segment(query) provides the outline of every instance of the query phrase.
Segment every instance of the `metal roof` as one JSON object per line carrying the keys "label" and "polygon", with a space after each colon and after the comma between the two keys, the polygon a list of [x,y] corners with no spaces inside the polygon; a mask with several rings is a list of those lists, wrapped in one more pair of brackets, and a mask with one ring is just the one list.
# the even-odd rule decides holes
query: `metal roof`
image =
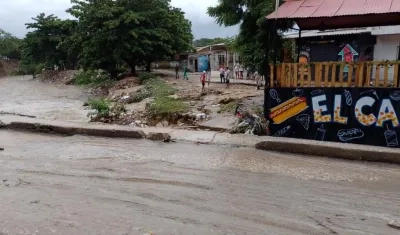
{"label": "metal roof", "polygon": [[[310,30],[302,31],[301,34],[301,38],[311,37],[324,36],[343,35],[359,34],[364,33],[371,33],[371,28],[355,28],[351,29],[347,29],[331,30],[319,31],[321,30]],[[293,33],[284,34],[282,38],[290,39],[294,39],[299,37],[299,33],[297,32]]]}
{"label": "metal roof", "polygon": [[279,7],[278,12],[275,12],[267,16],[268,19],[279,18],[291,18],[289,19],[308,18],[335,17],[340,16],[363,15],[373,14],[394,13],[400,13],[400,0],[288,0]]}

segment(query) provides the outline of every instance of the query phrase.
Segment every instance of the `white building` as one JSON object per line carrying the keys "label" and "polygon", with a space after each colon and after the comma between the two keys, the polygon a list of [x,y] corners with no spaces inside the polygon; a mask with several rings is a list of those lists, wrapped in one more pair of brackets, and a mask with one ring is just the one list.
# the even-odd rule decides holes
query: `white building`
{"label": "white building", "polygon": [[[196,53],[189,54],[188,59],[188,68],[194,72],[198,72],[202,70],[206,70],[205,67],[210,67],[212,71],[218,71],[222,67],[226,67],[228,66],[232,68],[235,62],[240,60],[239,55],[228,50],[228,49],[224,43],[212,45],[198,48],[197,49]],[[207,63],[207,65],[204,64]]]}

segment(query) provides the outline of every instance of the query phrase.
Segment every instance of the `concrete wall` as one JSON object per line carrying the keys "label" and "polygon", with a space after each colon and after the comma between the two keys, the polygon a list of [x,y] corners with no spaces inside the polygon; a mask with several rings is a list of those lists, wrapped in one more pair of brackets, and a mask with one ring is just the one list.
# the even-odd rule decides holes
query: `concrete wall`
{"label": "concrete wall", "polygon": [[[374,60],[377,61],[383,61],[388,60],[390,61],[399,59],[398,58],[398,48],[400,45],[400,34],[394,34],[392,35],[377,35],[377,39],[376,44],[374,48]],[[393,76],[393,68],[389,69],[389,80],[392,80]],[[383,69],[381,69],[380,74],[380,79],[383,79],[384,73]],[[375,79],[375,73],[374,71],[373,76]]]}

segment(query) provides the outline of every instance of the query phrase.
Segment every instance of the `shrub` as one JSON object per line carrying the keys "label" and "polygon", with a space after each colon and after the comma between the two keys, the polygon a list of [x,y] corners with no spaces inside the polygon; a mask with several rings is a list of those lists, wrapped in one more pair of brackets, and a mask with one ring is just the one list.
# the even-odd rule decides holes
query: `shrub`
{"label": "shrub", "polygon": [[101,71],[87,70],[82,70],[75,74],[74,83],[76,85],[82,86],[95,85],[100,85],[108,82],[111,80],[109,76],[105,73]]}
{"label": "shrub", "polygon": [[101,117],[108,116],[110,113],[110,102],[107,100],[103,98],[99,98],[101,99],[90,99],[88,102],[88,104],[91,109],[95,110],[95,112],[91,112],[87,115],[90,117],[97,116],[103,116]]}
{"label": "shrub", "polygon": [[146,72],[142,73],[140,73],[138,77],[140,81],[142,84],[151,79],[157,77],[154,74]]}
{"label": "shrub", "polygon": [[222,104],[219,110],[218,109],[218,113],[230,112],[234,112],[238,104],[238,102],[237,101],[233,101],[227,104]]}

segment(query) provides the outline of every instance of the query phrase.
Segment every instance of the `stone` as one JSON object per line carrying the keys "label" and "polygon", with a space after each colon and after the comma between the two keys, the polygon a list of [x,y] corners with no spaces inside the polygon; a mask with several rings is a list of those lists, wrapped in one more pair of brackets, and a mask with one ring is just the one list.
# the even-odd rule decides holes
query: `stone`
{"label": "stone", "polygon": [[171,140],[171,136],[167,133],[162,133],[150,132],[146,135],[146,139],[152,140],[154,141],[158,141],[169,142]]}
{"label": "stone", "polygon": [[163,127],[168,127],[169,126],[169,122],[165,120],[163,121],[162,122]]}
{"label": "stone", "polygon": [[89,106],[88,102],[86,102],[82,105],[85,107],[85,106]]}
{"label": "stone", "polygon": [[388,224],[389,227],[400,230],[400,223],[396,221],[392,220],[393,221],[389,221]]}
{"label": "stone", "polygon": [[160,122],[156,124],[156,127],[161,127],[159,128],[164,127],[162,123]]}

